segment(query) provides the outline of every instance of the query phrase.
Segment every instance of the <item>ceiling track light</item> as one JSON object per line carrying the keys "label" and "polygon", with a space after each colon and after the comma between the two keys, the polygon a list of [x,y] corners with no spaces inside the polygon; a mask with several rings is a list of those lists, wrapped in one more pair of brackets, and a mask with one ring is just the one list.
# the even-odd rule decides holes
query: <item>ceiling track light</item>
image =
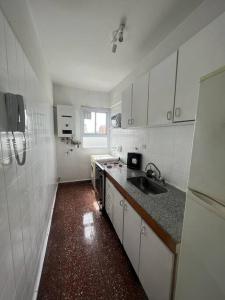
{"label": "ceiling track light", "polygon": [[124,22],[120,24],[119,28],[114,31],[113,32],[112,36],[113,34],[112,44],[113,44],[112,48],[112,52],[115,53],[116,53],[117,47],[117,42],[119,41],[121,44],[124,40],[124,36],[125,24]]}

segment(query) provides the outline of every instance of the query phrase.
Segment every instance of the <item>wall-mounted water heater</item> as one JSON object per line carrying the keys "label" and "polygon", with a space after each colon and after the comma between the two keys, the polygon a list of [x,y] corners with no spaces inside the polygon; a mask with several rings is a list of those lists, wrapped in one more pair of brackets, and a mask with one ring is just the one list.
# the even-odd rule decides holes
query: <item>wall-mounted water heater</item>
{"label": "wall-mounted water heater", "polygon": [[57,105],[56,107],[56,111],[57,129],[57,133],[58,137],[71,137],[74,133],[74,123],[73,106],[69,105]]}

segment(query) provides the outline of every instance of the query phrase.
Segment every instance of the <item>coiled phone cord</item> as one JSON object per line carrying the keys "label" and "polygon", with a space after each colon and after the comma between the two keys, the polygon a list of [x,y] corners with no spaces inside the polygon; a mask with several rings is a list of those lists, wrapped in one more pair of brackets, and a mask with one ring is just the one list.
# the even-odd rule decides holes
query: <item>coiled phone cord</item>
{"label": "coiled phone cord", "polygon": [[16,139],[14,135],[14,132],[12,132],[13,138],[12,140],[13,144],[14,151],[15,155],[18,165],[22,166],[23,165],[25,164],[26,158],[26,139],[24,131],[23,133],[24,138],[23,143],[23,154],[22,159],[21,161],[18,153],[16,142]]}

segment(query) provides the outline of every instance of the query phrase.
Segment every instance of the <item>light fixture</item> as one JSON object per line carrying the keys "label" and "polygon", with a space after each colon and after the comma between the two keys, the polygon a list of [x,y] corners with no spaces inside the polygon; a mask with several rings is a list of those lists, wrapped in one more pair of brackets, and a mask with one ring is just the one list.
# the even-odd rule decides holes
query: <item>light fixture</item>
{"label": "light fixture", "polygon": [[125,20],[122,21],[118,29],[114,30],[112,34],[113,38],[112,39],[112,52],[115,53],[116,53],[117,47],[117,42],[118,40],[121,44],[124,40],[124,36],[125,24]]}

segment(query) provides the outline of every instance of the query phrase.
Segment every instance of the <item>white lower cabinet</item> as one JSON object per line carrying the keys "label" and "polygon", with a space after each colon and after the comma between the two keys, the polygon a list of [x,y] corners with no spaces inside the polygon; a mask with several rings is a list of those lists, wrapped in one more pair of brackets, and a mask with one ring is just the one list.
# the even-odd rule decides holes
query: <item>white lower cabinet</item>
{"label": "white lower cabinet", "polygon": [[123,197],[108,179],[106,179],[106,196],[105,207],[106,211],[125,250],[135,271],[138,276],[143,287],[147,295],[150,300],[171,300],[174,262],[174,255],[146,223],[142,220],[140,216],[133,208]]}
{"label": "white lower cabinet", "polygon": [[139,275],[139,279],[147,295],[150,300],[169,300],[171,296],[171,287],[173,275],[174,256],[172,252],[168,249],[158,237],[142,219],[141,239],[140,250]]}
{"label": "white lower cabinet", "polygon": [[123,238],[123,227],[124,209],[123,207],[124,203],[124,199],[120,193],[115,189],[115,190],[113,194],[113,220],[112,222],[115,230],[122,244]]}
{"label": "white lower cabinet", "polygon": [[138,274],[139,258],[140,237],[141,219],[141,218],[131,206],[129,205],[127,201],[125,201],[124,206],[124,225],[123,244],[124,248],[137,274]]}
{"label": "white lower cabinet", "polygon": [[123,221],[124,209],[123,207],[124,203],[124,199],[122,196],[107,178],[106,181],[106,188],[105,207],[106,211],[110,219],[119,238],[122,244],[123,236]]}

